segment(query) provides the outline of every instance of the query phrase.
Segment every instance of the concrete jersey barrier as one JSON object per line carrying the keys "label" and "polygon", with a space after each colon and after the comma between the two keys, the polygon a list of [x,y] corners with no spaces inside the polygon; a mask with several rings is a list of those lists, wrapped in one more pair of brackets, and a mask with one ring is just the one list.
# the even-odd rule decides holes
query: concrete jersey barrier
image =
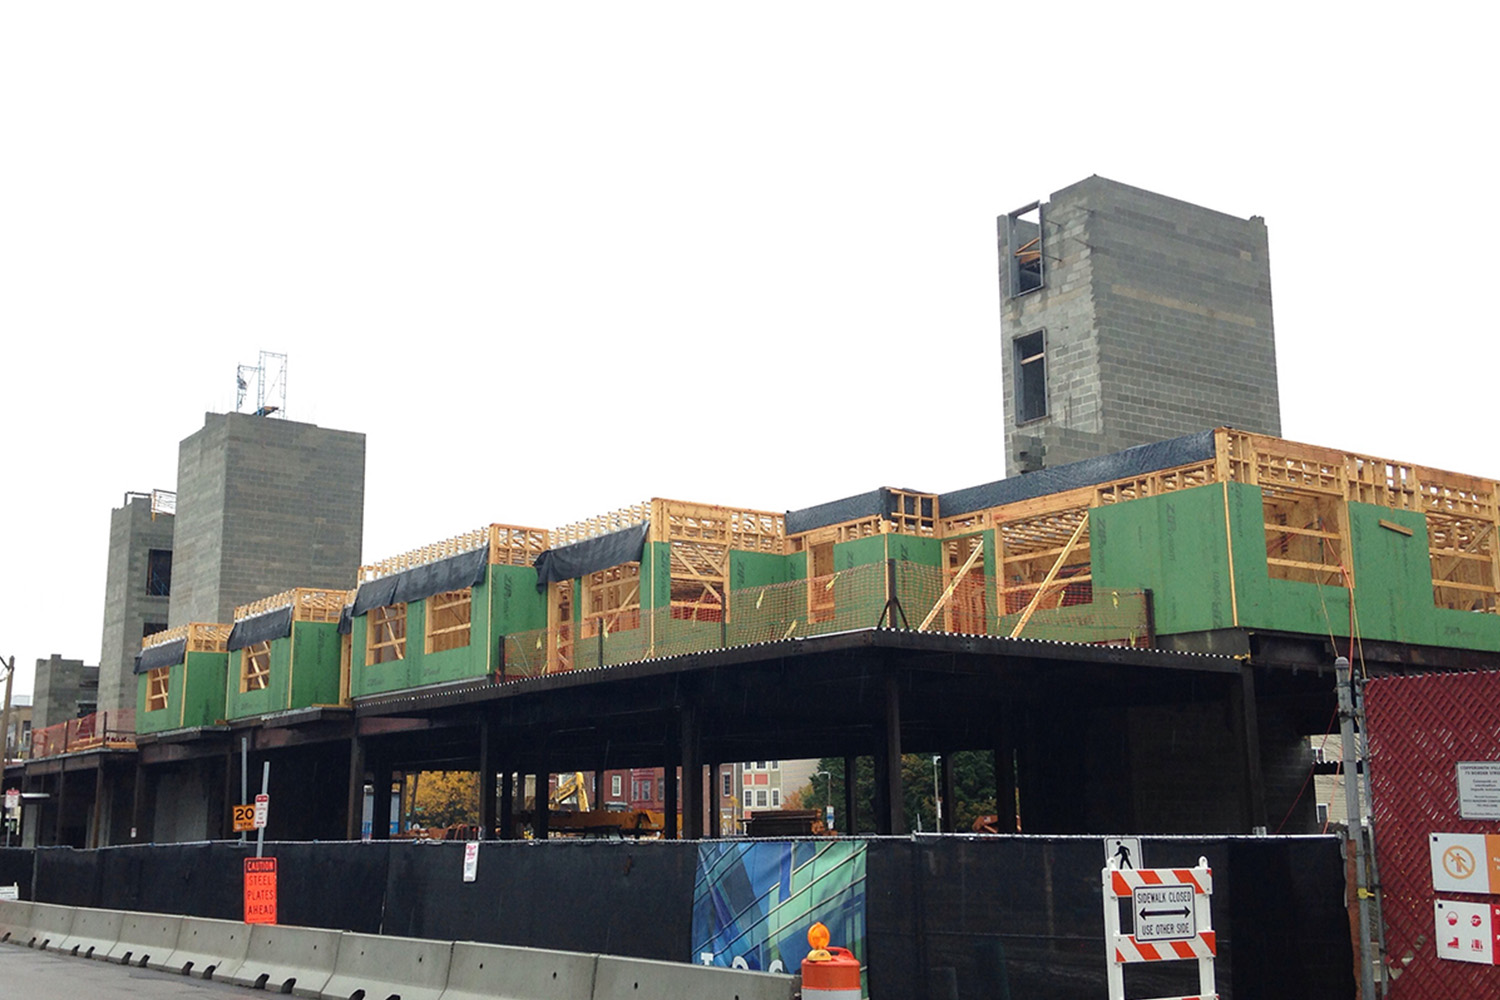
{"label": "concrete jersey barrier", "polygon": [[13,941],[24,944],[30,937],[31,912],[33,904],[29,901],[0,900],[0,941]]}
{"label": "concrete jersey barrier", "polygon": [[591,1000],[641,1000],[648,997],[654,1000],[791,1000],[795,991],[795,976],[736,970],[687,964],[600,955],[598,960]]}
{"label": "concrete jersey barrier", "polygon": [[166,961],[176,948],[183,920],[181,916],[142,912],[125,912],[116,943],[104,957],[108,961],[160,970],[167,968]]}
{"label": "concrete jersey barrier", "polygon": [[123,911],[79,907],[75,911],[73,922],[69,933],[58,946],[58,950],[84,958],[103,957],[118,940],[119,930],[124,918]]}
{"label": "concrete jersey barrier", "polygon": [[236,970],[217,977],[244,986],[317,999],[332,976],[336,967],[341,931],[278,925],[255,925],[249,931],[249,945],[243,961]]}
{"label": "concrete jersey barrier", "polygon": [[0,934],[9,933],[12,941],[83,956],[103,958],[319,1000],[379,1000],[395,996],[407,1000],[792,1000],[796,977],[649,960],[468,942],[449,942],[274,925],[247,925],[230,921],[5,901],[0,902]]}
{"label": "concrete jersey barrier", "polygon": [[439,1000],[448,983],[452,942],[345,932],[340,938],[334,974],[321,991],[322,1000],[381,1000],[397,994],[401,1000]]}
{"label": "concrete jersey barrier", "polygon": [[222,979],[239,968],[247,953],[249,942],[249,927],[243,923],[206,918],[183,917],[176,947],[159,967],[163,970],[207,979],[212,978]]}
{"label": "concrete jersey barrier", "polygon": [[587,1000],[592,992],[597,955],[469,942],[455,942],[452,948],[447,988],[441,1000]]}
{"label": "concrete jersey barrier", "polygon": [[61,943],[71,932],[75,908],[38,902],[33,904],[28,946],[40,949],[58,950]]}

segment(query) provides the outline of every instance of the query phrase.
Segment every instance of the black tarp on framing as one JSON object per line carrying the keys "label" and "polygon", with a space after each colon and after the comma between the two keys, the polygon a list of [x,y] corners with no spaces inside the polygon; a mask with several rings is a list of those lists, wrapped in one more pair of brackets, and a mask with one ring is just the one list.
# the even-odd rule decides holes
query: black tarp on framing
{"label": "black tarp on framing", "polygon": [[[1213,429],[1161,442],[1138,446],[1114,453],[939,495],[939,511],[942,517],[955,516],[1082,487],[1137,476],[1210,459],[1216,454]],[[786,513],[785,529],[788,536],[875,515],[887,516],[894,512],[894,501],[890,489],[882,489]]]}
{"label": "black tarp on framing", "polygon": [[642,524],[563,546],[546,550],[537,556],[534,565],[538,578],[537,591],[542,593],[550,582],[580,578],[589,574],[627,563],[641,561],[649,531],[649,521]]}
{"label": "black tarp on framing", "polygon": [[293,617],[293,608],[289,605],[236,622],[233,627],[227,645],[228,650],[235,651],[251,645],[289,636],[291,632]]}
{"label": "black tarp on framing", "polygon": [[[357,592],[350,616],[361,616],[373,608],[420,600],[444,592],[472,587],[484,583],[488,562],[488,547],[483,547],[362,584]],[[339,631],[348,633],[346,619],[341,615]]]}
{"label": "black tarp on framing", "polygon": [[138,674],[145,673],[157,668],[174,666],[184,661],[187,642],[185,637],[147,648],[136,658],[133,673]]}

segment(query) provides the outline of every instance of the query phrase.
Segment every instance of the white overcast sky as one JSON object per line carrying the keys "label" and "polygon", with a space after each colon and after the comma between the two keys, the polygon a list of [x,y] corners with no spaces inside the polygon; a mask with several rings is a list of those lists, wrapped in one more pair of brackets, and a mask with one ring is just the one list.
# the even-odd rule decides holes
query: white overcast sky
{"label": "white overcast sky", "polygon": [[1500,477],[1497,400],[1494,21],[1479,5],[1162,4],[635,4],[141,3],[9,3],[0,8],[0,391],[3,418],[0,656],[15,655],[23,693],[37,657],[99,658],[109,516],[126,491],[175,488],[178,441],[235,404],[235,368],[266,350],[289,354],[288,416],[368,435],[364,557],[371,561],[493,521],[551,527],[655,495],[770,509],[796,508],[885,485],[944,491],[1004,475],[994,217],[1094,173],[1244,217],[1261,214],[1269,227],[1284,436],[1465,472]]}

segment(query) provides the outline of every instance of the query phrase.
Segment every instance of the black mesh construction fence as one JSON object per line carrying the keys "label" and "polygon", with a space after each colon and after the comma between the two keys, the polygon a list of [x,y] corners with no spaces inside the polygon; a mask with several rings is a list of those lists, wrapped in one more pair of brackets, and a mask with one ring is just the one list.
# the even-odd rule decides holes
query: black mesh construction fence
{"label": "black mesh construction fence", "polygon": [[15,886],[20,899],[33,899],[32,879],[34,867],[34,850],[16,847],[15,848],[0,848],[0,886],[8,887]]}
{"label": "black mesh construction fence", "polygon": [[[873,840],[867,860],[870,994],[953,1000],[1008,998],[1055,1000],[1107,996],[1101,880],[1104,852],[1100,837],[930,838]],[[1164,867],[1189,867],[1206,856],[1214,874],[1212,910],[1218,945],[1216,975],[1219,994],[1224,999],[1354,998],[1351,943],[1343,901],[1344,876],[1338,841],[1332,837],[1304,838],[1144,839],[1146,863]],[[1198,994],[1196,962],[1133,963],[1124,970],[1129,996],[1189,996]]]}
{"label": "black mesh construction fence", "polygon": [[[447,940],[467,940],[690,962],[697,843],[581,841],[487,842],[480,847],[475,881],[463,882],[464,845],[456,842],[274,843],[265,852],[278,859],[279,917],[282,923]],[[938,1000],[1046,1000],[1107,995],[1101,873],[1105,857],[1102,837],[946,836],[868,839],[865,893],[866,958],[872,996]],[[1141,851],[1148,866],[1189,867],[1205,856],[1214,872],[1213,921],[1218,937],[1217,984],[1224,1000],[1354,1000],[1355,987],[1340,843],[1333,837],[1146,838]],[[240,919],[242,861],[252,850],[231,842],[76,850],[66,848],[0,852],[0,872],[34,861],[35,899],[46,902]],[[1129,996],[1184,996],[1197,994],[1195,962],[1128,965],[1125,984]]]}

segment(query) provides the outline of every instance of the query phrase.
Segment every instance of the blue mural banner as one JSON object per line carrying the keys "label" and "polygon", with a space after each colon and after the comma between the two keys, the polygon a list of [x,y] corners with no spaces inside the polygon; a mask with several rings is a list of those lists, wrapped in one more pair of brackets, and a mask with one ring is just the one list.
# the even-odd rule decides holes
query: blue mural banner
{"label": "blue mural banner", "polygon": [[764,971],[796,973],[809,950],[806,935],[814,921],[828,926],[833,944],[848,948],[864,964],[866,927],[866,850],[863,841],[819,840],[700,843],[694,893],[691,960],[699,964]]}

